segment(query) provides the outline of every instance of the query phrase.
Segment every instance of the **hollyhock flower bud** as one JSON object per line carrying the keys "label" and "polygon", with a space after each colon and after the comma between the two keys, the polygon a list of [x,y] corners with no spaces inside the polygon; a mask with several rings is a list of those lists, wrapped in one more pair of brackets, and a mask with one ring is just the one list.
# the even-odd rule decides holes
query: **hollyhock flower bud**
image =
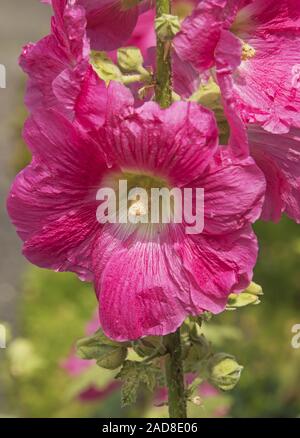
{"label": "hollyhock flower bud", "polygon": [[91,62],[95,71],[101,79],[105,81],[107,86],[111,80],[122,82],[122,73],[119,68],[105,52],[93,52],[91,58]]}
{"label": "hollyhock flower bud", "polygon": [[180,29],[180,22],[178,17],[173,15],[165,14],[163,14],[155,20],[155,29],[157,33],[157,34],[162,41],[168,41],[172,40],[179,31]]}
{"label": "hollyhock flower bud", "polygon": [[218,353],[211,357],[208,363],[208,375],[209,380],[212,384],[225,391],[233,389],[236,385],[240,379],[241,374],[243,367],[237,363],[234,357],[223,353]]}
{"label": "hollyhock flower bud", "polygon": [[235,310],[238,308],[244,307],[248,305],[256,305],[260,303],[260,298],[263,294],[263,291],[261,286],[253,282],[251,282],[249,286],[240,294],[230,294],[229,297],[227,306],[227,310]]}
{"label": "hollyhock flower bud", "polygon": [[128,47],[124,48],[118,49],[118,61],[119,65],[124,72],[137,72],[142,68],[143,64],[143,58],[141,52],[138,48],[134,47]]}
{"label": "hollyhock flower bud", "polygon": [[258,284],[252,281],[245,291],[246,292],[253,295],[259,296],[263,295],[263,291],[262,287]]}

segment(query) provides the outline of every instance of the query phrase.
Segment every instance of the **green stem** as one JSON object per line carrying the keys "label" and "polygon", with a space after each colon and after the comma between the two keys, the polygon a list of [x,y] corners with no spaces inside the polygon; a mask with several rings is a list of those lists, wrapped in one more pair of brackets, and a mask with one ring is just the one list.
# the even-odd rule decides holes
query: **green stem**
{"label": "green stem", "polygon": [[[162,108],[166,108],[170,106],[172,102],[172,76],[171,57],[170,48],[168,44],[161,40],[157,34],[157,53],[156,58],[157,64],[156,85],[155,90],[156,100]],[[171,14],[171,0],[156,0],[156,17],[159,17],[163,14]]]}
{"label": "green stem", "polygon": [[[170,418],[187,418],[186,398],[181,344],[180,328],[174,333],[166,336],[164,339],[168,352],[166,359],[166,376],[168,391],[168,398],[169,414]],[[157,67],[155,93],[156,100],[162,108],[168,108],[172,103],[172,70],[170,45],[161,40],[157,34]],[[156,0],[156,16],[157,18],[164,14],[171,14],[171,0]]]}
{"label": "green stem", "polygon": [[172,418],[187,418],[187,411],[185,390],[184,377],[182,354],[181,343],[180,330],[179,328],[176,332],[165,337],[165,342],[169,353],[166,359],[166,377],[168,389],[168,395],[169,417]]}

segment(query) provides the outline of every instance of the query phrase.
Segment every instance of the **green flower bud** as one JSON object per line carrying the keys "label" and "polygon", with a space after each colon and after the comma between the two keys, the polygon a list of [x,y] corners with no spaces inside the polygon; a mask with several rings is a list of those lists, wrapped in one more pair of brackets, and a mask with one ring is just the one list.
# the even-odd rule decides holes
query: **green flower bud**
{"label": "green flower bud", "polygon": [[219,353],[212,356],[209,360],[207,366],[208,374],[208,378],[211,383],[216,386],[225,391],[233,389],[239,381],[243,367],[237,363],[234,357],[224,353]]}
{"label": "green flower bud", "polygon": [[143,57],[141,53],[140,49],[139,49],[135,47],[127,47],[125,48],[120,48],[117,53],[118,61],[119,65],[123,71],[127,73],[140,71],[140,70],[143,65]]}
{"label": "green flower bud", "polygon": [[251,282],[247,289],[246,288],[245,292],[255,295],[259,296],[263,295],[263,292],[262,287],[254,282]]}
{"label": "green flower bud", "polygon": [[98,76],[108,84],[112,80],[122,82],[122,74],[120,70],[107,55],[105,52],[92,52],[91,59],[91,63]]}
{"label": "green flower bud", "polygon": [[263,295],[262,288],[257,284],[253,282],[252,282],[247,289],[243,292],[239,294],[230,294],[228,300],[227,306],[227,310],[235,310],[238,308],[244,307],[248,305],[256,305],[260,303],[260,301],[259,296]]}
{"label": "green flower bud", "polygon": [[194,94],[190,99],[197,102],[213,111],[217,120],[218,125],[220,134],[220,144],[228,144],[229,132],[230,132],[228,122],[226,118],[224,113],[224,109],[222,103],[220,87],[216,84],[211,77],[205,84],[202,84],[200,88]]}
{"label": "green flower bud", "polygon": [[171,41],[180,30],[180,21],[178,17],[179,16],[175,16],[167,14],[162,14],[160,17],[156,18],[155,23],[155,29],[157,34],[161,41]]}
{"label": "green flower bud", "polygon": [[244,307],[248,305],[255,305],[260,303],[260,301],[257,296],[247,293],[242,292],[244,293],[238,294],[230,294],[228,299],[227,310],[235,310],[238,308]]}
{"label": "green flower bud", "polygon": [[127,348],[123,347],[120,348],[116,348],[108,346],[103,346],[102,351],[102,355],[99,355],[97,361],[97,365],[100,367],[111,370],[114,370],[118,368],[122,365],[125,360],[127,356]]}

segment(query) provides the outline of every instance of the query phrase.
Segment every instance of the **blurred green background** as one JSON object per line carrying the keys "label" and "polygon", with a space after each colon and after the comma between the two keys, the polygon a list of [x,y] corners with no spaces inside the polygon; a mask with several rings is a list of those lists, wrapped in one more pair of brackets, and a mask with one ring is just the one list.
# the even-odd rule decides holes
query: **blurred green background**
{"label": "blurred green background", "polygon": [[[91,286],[80,282],[73,274],[59,274],[38,269],[29,265],[21,256],[21,245],[9,223],[5,210],[5,199],[10,182],[17,171],[23,167],[29,158],[21,138],[21,131],[26,112],[22,103],[25,83],[25,79],[17,65],[17,58],[23,44],[36,40],[48,32],[49,24],[49,14],[47,8],[39,4],[37,0],[6,0],[1,0],[0,33],[0,63],[7,67],[7,89],[0,89],[0,120],[1,162],[0,193],[3,200],[0,215],[1,224],[0,249],[0,324],[6,324],[8,336],[6,349],[0,349],[0,415],[22,417],[75,417],[166,416],[166,407],[153,408],[152,397],[146,393],[141,393],[138,406],[121,410],[119,388],[113,381],[113,375],[94,366],[85,367],[79,370],[66,370],[66,361],[70,356],[74,341],[84,335],[87,323],[93,316],[97,303]],[[207,387],[202,388],[203,405],[192,407],[190,415],[208,417],[228,416],[233,417],[295,417],[300,415],[300,351],[291,348],[292,326],[300,322],[300,228],[285,217],[279,224],[258,223],[255,228],[260,241],[260,255],[255,274],[255,281],[263,286],[264,296],[260,305],[247,307],[238,311],[225,313],[215,318],[206,325],[205,332],[216,348],[234,354],[240,363],[245,366],[240,383],[232,392],[224,394]],[[156,405],[160,398],[157,393]]]}

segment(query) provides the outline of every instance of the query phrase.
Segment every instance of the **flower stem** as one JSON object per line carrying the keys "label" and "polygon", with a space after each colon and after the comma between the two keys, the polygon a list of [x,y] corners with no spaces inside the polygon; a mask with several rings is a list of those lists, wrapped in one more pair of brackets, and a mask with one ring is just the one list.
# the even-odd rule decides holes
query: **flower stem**
{"label": "flower stem", "polygon": [[[161,40],[157,34],[157,44],[156,61],[157,67],[156,82],[156,86],[155,90],[156,100],[162,108],[166,108],[170,106],[172,102],[172,78],[171,55],[170,48],[169,44]],[[171,14],[171,0],[156,0],[156,18],[158,18],[163,14]]]}
{"label": "flower stem", "polygon": [[166,359],[166,377],[168,389],[168,395],[169,417],[172,418],[187,418],[187,412],[185,390],[183,365],[181,344],[180,329],[179,329],[174,333],[166,336],[165,339],[166,345],[169,353]]}
{"label": "flower stem", "polygon": [[[170,418],[187,418],[187,414],[185,390],[183,365],[181,343],[180,328],[176,332],[168,335],[164,338],[164,342],[167,348],[168,352],[166,359],[166,376],[168,391],[168,396],[169,414]],[[161,40],[157,33],[157,49],[156,58],[157,66],[155,94],[156,100],[162,108],[168,108],[172,103],[172,70],[170,44]],[[156,18],[158,18],[163,14],[171,14],[171,0],[156,0]]]}

